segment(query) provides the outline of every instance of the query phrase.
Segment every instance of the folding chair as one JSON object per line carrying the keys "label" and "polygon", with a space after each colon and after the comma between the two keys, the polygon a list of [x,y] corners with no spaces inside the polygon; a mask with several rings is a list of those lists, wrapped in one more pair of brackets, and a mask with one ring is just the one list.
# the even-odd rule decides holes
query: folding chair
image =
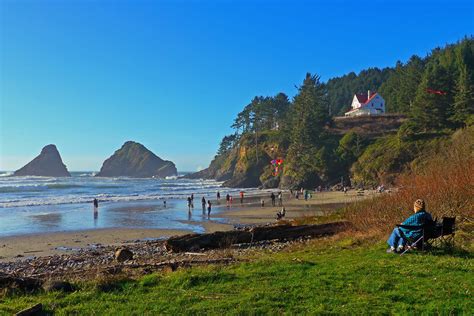
{"label": "folding chair", "polygon": [[442,246],[449,246],[450,250],[454,248],[455,223],[455,217],[443,217],[442,222],[439,228],[439,234],[435,237],[439,238],[437,241],[439,241]]}
{"label": "folding chair", "polygon": [[431,246],[427,241],[432,238],[436,238],[437,233],[438,229],[437,228],[436,221],[430,221],[422,225],[397,225],[397,227],[406,229],[411,230],[420,230],[422,234],[417,240],[413,239],[405,235],[401,229],[400,233],[403,239],[407,241],[408,245],[404,251],[400,255],[405,254],[408,250],[413,249],[421,249],[422,252],[426,248]]}
{"label": "folding chair", "polygon": [[408,246],[400,255],[404,254],[409,250],[414,248],[419,249],[423,251],[428,247],[432,246],[429,240],[439,240],[440,243],[444,245],[449,245],[451,249],[454,248],[455,220],[455,218],[447,217],[443,217],[442,224],[438,223],[436,219],[419,226],[397,225],[397,227],[403,228],[411,230],[418,230],[422,229],[422,235],[416,240],[409,238],[400,230],[402,237],[408,242]]}

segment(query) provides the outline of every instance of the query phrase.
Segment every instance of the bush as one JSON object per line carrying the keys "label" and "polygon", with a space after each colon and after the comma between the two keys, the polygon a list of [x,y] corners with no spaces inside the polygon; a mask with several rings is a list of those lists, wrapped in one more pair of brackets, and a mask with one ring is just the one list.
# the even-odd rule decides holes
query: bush
{"label": "bush", "polygon": [[462,228],[464,223],[471,221],[474,216],[474,188],[472,180],[474,176],[474,126],[455,133],[449,140],[444,142],[444,146],[439,146],[442,151],[432,152],[429,159],[425,160],[424,163],[418,162],[417,166],[412,166],[410,171],[398,177],[397,182],[398,189],[390,194],[385,194],[376,198],[359,202],[351,205],[345,209],[346,215],[353,223],[356,228],[363,231],[369,231],[378,235],[387,234],[396,225],[413,213],[413,202],[420,197],[425,200],[428,210],[434,217],[453,216],[457,218],[458,227]]}

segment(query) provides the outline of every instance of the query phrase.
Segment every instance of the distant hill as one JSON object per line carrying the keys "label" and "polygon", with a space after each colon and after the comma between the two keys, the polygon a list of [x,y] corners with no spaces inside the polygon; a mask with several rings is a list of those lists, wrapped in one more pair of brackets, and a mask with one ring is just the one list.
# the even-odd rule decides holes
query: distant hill
{"label": "distant hill", "polygon": [[60,177],[69,177],[71,176],[66,167],[63,163],[60,155],[55,145],[51,144],[44,147],[39,155],[30,162],[23,167],[18,170],[14,172],[14,176],[37,176]]}
{"label": "distant hill", "polygon": [[104,162],[99,173],[96,174],[97,177],[121,177],[119,176],[142,178],[149,178],[153,177],[162,178],[169,176],[177,176],[177,170],[173,162],[164,160],[159,157],[138,142],[128,141],[123,144],[123,146]]}

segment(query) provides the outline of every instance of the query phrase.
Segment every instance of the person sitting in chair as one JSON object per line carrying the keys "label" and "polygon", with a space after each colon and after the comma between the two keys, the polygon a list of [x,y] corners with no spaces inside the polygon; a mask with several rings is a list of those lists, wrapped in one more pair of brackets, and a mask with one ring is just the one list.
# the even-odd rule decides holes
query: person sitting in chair
{"label": "person sitting in chair", "polygon": [[412,228],[396,227],[392,232],[387,242],[390,247],[386,252],[391,253],[399,252],[403,250],[407,242],[406,238],[413,240],[418,240],[423,234],[423,225],[429,221],[432,221],[432,217],[425,209],[425,202],[421,199],[417,199],[414,203],[414,214],[405,220],[401,225],[412,226],[418,226],[419,228],[414,227]]}

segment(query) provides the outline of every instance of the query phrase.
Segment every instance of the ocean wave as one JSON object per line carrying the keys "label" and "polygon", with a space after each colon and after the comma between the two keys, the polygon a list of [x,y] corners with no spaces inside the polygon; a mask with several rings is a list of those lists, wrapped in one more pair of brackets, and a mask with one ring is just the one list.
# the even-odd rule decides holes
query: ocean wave
{"label": "ocean wave", "polygon": [[84,187],[83,185],[73,184],[68,184],[57,183],[53,184],[47,184],[44,186],[50,189],[66,189],[75,188]]}
{"label": "ocean wave", "polygon": [[123,188],[123,186],[113,185],[93,185],[95,186],[91,186],[91,188],[98,189],[108,189]]}
{"label": "ocean wave", "polygon": [[11,193],[32,192],[36,192],[43,191],[49,189],[68,189],[82,187],[81,185],[71,184],[52,184],[48,183],[44,184],[32,183],[34,184],[19,184],[7,186],[1,186],[0,189],[0,193]]}
{"label": "ocean wave", "polygon": [[90,172],[92,173],[82,173],[77,176],[81,177],[93,177],[98,173],[94,172]]}
{"label": "ocean wave", "polygon": [[[180,194],[175,192],[171,193],[157,193],[139,194],[117,195],[105,193],[85,196],[57,196],[40,199],[21,199],[5,200],[0,202],[0,208],[27,207],[49,205],[74,204],[81,204],[92,203],[93,199],[96,198],[101,202],[120,202],[139,201],[152,200],[175,199],[186,199],[191,192],[184,192]],[[196,197],[199,197],[203,195],[214,197],[216,191],[212,190],[210,191],[194,191]],[[235,195],[240,189],[228,189],[222,191],[223,194],[228,192]],[[250,190],[246,190],[247,195],[251,195],[251,191],[255,191],[257,189],[252,189]]]}
{"label": "ocean wave", "polygon": [[8,186],[0,187],[0,193],[8,193],[27,192],[37,192],[42,191],[45,189],[38,185],[18,185],[16,186]]}
{"label": "ocean wave", "polygon": [[13,175],[15,173],[13,172],[1,172],[0,175],[0,177],[8,177]]}
{"label": "ocean wave", "polygon": [[45,181],[43,180],[53,181],[57,178],[54,177],[42,176],[15,176],[10,178],[13,179],[20,181],[23,180],[36,180]]}
{"label": "ocean wave", "polygon": [[98,194],[94,196],[70,197],[53,197],[39,200],[33,199],[12,200],[0,202],[0,208],[27,207],[49,205],[72,204],[79,204],[92,203],[93,199],[96,198],[101,202],[121,202],[136,201],[149,200],[172,199],[185,199],[188,195],[184,194],[168,195],[164,194],[160,195],[140,195],[114,196],[110,194]]}
{"label": "ocean wave", "polygon": [[234,192],[239,189],[229,189],[221,187],[222,183],[211,180],[153,179],[110,178],[80,177],[76,175],[71,178],[25,177],[0,178],[0,208],[26,207],[44,205],[74,204],[89,203],[95,198],[105,202],[168,199],[186,199],[192,192],[196,196],[204,195],[214,197],[217,189],[222,192]]}

